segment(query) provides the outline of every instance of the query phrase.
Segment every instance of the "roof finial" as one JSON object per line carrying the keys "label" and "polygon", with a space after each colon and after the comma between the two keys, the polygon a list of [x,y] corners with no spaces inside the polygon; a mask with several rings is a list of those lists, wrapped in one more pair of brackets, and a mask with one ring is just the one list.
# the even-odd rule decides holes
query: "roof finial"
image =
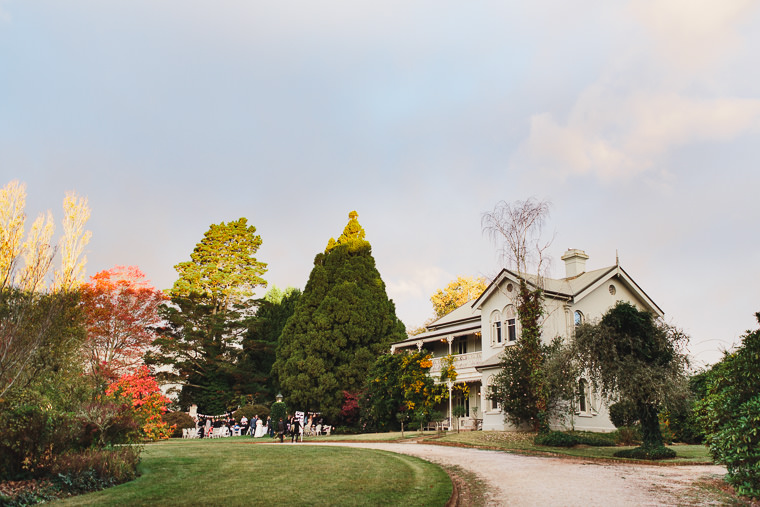
{"label": "roof finial", "polygon": [[616,266],[620,267],[619,258],[618,251],[616,248]]}

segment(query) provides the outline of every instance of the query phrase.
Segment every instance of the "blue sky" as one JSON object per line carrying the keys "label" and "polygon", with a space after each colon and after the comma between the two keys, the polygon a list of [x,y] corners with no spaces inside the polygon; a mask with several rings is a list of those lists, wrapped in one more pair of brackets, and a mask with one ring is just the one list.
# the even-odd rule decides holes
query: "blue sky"
{"label": "blue sky", "polygon": [[432,315],[429,296],[457,275],[494,275],[500,267],[494,247],[480,231],[480,217],[500,200],[545,199],[553,204],[548,230],[554,233],[552,275],[563,276],[560,257],[567,248],[582,248],[590,255],[589,270],[613,264],[618,250],[622,265],[666,313],[666,319],[690,333],[696,362],[712,362],[746,330],[757,326],[753,314],[760,309],[758,238],[760,171],[760,7],[750,0],[723,2],[703,0],[481,2],[421,1],[347,2],[167,1],[0,0],[0,184],[17,178],[27,184],[29,218],[51,208],[59,221],[62,198],[68,189],[88,197],[91,209],[88,275],[118,264],[140,266],[157,287],[168,288],[177,276],[172,266],[186,259],[210,224],[247,217],[264,239],[258,258],[270,264],[266,279],[277,286],[304,287],[316,253],[341,232],[350,211],[356,209],[400,318],[414,328]]}

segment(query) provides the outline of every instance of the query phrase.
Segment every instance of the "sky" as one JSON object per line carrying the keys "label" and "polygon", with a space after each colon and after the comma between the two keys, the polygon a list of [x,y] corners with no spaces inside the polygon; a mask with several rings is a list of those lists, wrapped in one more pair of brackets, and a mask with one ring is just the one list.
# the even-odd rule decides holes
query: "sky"
{"label": "sky", "polygon": [[140,0],[0,0],[0,186],[15,179],[26,183],[28,222],[49,208],[60,223],[62,199],[68,190],[87,197],[91,211],[87,275],[118,265],[138,265],[158,289],[170,288],[177,276],[173,266],[187,259],[210,225],[246,217],[264,241],[256,259],[269,264],[265,279],[276,287],[305,287],[315,255],[343,230],[351,210],[356,210],[397,315],[411,329],[433,316],[430,296],[457,276],[494,276],[502,266],[494,244],[481,231],[481,216],[497,204],[534,198],[552,203],[546,229],[552,277],[564,277],[561,254],[572,247],[589,254],[588,270],[619,263],[666,313],[666,320],[691,336],[690,351],[696,365],[713,363],[749,329],[757,329],[754,313],[760,310],[760,201],[760,4],[751,0],[532,1],[370,1]]}

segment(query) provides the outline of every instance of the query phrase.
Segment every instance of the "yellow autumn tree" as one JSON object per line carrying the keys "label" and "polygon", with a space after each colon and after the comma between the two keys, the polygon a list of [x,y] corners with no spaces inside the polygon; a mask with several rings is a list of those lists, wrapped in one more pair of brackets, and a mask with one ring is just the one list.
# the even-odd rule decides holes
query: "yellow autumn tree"
{"label": "yellow autumn tree", "polygon": [[52,240],[55,228],[51,211],[39,215],[32,224],[24,241],[26,216],[24,211],[26,202],[26,185],[13,180],[0,190],[0,289],[14,287],[31,293],[45,289],[45,278],[50,271],[56,251],[60,252],[61,258],[60,270],[55,271],[52,289],[54,292],[75,289],[83,281],[86,262],[83,252],[91,237],[91,232],[84,229],[90,214],[87,199],[80,197],[73,193],[68,193],[64,200],[63,234],[58,249],[53,245]]}
{"label": "yellow autumn tree", "polygon": [[0,290],[12,285],[14,271],[23,250],[23,241],[25,217],[24,212],[26,193],[25,185],[15,180],[7,184],[4,188],[0,189]]}
{"label": "yellow autumn tree", "polygon": [[87,259],[83,252],[91,237],[91,232],[84,229],[86,223],[90,216],[90,210],[87,202],[87,198],[79,197],[73,192],[68,192],[64,200],[63,207],[64,211],[63,228],[63,234],[60,245],[61,264],[60,271],[55,272],[53,288],[57,291],[67,291],[76,288],[82,283]]}
{"label": "yellow autumn tree", "polygon": [[430,298],[437,318],[441,318],[462,305],[471,300],[478,297],[486,288],[488,284],[486,279],[482,277],[476,278],[459,276],[444,288],[439,290]]}

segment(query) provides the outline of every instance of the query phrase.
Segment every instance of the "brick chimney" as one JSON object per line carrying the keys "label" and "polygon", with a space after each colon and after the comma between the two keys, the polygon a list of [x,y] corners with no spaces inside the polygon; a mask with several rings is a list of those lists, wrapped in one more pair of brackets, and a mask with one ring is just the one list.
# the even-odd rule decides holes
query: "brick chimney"
{"label": "brick chimney", "polygon": [[586,261],[590,258],[584,251],[577,249],[568,249],[561,258],[565,262],[566,274],[566,278],[571,278],[579,275],[585,272]]}

